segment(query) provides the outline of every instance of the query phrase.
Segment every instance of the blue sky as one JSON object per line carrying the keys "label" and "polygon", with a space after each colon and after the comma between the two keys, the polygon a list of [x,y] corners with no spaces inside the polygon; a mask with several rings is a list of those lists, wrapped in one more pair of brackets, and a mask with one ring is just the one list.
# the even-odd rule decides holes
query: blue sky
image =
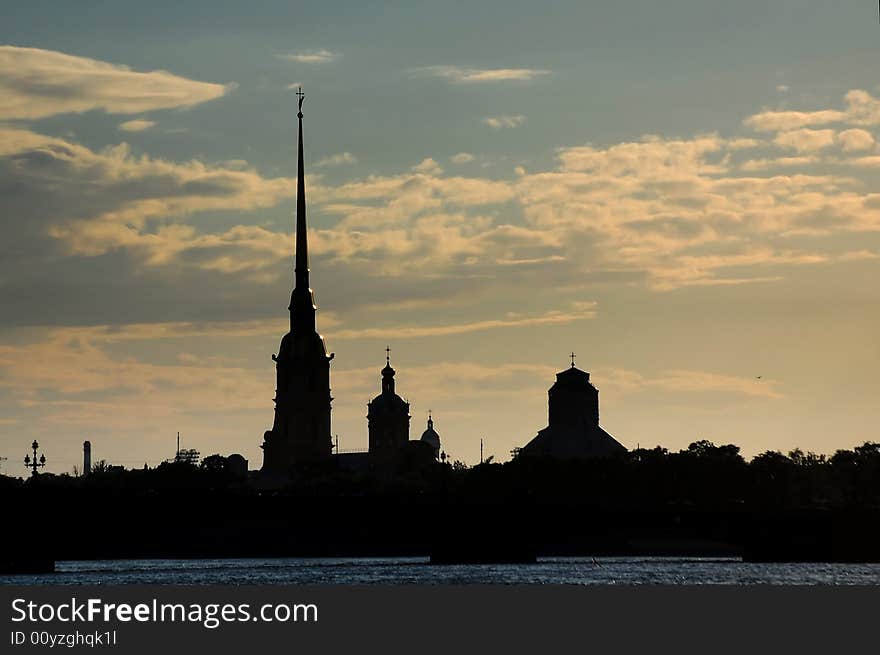
{"label": "blue sky", "polygon": [[474,462],[481,437],[501,459],[546,424],[546,389],[573,349],[601,392],[603,425],[623,443],[682,448],[697,437],[739,443],[747,453],[798,446],[824,452],[877,437],[878,292],[871,286],[879,261],[877,7],[866,3],[677,1],[672,2],[548,3],[5,2],[0,65],[0,159],[5,177],[0,280],[0,407],[0,454],[11,457],[37,437],[58,472],[72,468],[83,439],[91,438],[95,456],[130,465],[169,457],[177,430],[202,453],[241,451],[259,466],[261,433],[271,422],[272,354],[284,329],[290,274],[296,83],[304,86],[313,281],[320,308],[319,325],[334,352],[334,428],[345,448],[366,446],[365,402],[376,393],[386,344],[390,342],[400,390],[413,404],[413,436],[419,435],[429,406],[452,456]]}

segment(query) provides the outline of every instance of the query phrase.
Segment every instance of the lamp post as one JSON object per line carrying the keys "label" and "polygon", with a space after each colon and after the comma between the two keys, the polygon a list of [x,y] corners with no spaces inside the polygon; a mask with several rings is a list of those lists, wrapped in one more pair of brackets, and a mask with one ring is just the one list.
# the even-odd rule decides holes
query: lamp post
{"label": "lamp post", "polygon": [[37,455],[37,451],[39,447],[38,441],[34,440],[32,444],[33,454],[33,459],[31,459],[30,455],[26,455],[24,459],[25,466],[32,469],[32,475],[35,476],[38,474],[38,468],[46,466],[45,465],[46,458],[42,453],[38,460]]}

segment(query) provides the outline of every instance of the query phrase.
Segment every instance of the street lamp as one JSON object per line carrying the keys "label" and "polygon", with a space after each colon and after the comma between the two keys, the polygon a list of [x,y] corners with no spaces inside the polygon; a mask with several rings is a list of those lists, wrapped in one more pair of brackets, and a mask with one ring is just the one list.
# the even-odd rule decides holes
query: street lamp
{"label": "street lamp", "polygon": [[38,468],[45,466],[46,458],[42,453],[38,459],[37,452],[39,445],[35,439],[32,444],[33,455],[33,459],[31,459],[30,455],[26,455],[24,459],[25,466],[32,469],[32,475],[34,476],[38,474]]}

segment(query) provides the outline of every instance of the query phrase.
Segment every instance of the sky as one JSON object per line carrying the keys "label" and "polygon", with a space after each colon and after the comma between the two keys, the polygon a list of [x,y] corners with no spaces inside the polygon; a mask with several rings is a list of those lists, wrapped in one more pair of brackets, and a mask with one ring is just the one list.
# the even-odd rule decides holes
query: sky
{"label": "sky", "polygon": [[55,474],[80,464],[82,441],[91,440],[93,458],[133,468],[172,458],[179,430],[182,445],[205,454],[240,452],[258,469],[263,432],[272,426],[275,371],[271,357],[286,329],[292,275],[296,145],[296,88],[302,84],[312,287],[319,307],[318,326],[332,352],[333,429],[342,450],[367,448],[366,403],[379,392],[386,345],[397,373],[397,391],[411,403],[411,439],[421,435],[429,408],[449,456],[473,464],[481,451],[503,461],[547,424],[547,391],[573,351],[599,391],[601,423],[625,446],[683,448],[698,438],[739,445],[745,455],[797,448],[827,453],[879,439],[880,284],[880,91],[877,5],[867,2],[798,0],[574,2],[126,2],[3,2],[0,35],[0,449],[4,473],[25,475],[22,459],[35,438]]}

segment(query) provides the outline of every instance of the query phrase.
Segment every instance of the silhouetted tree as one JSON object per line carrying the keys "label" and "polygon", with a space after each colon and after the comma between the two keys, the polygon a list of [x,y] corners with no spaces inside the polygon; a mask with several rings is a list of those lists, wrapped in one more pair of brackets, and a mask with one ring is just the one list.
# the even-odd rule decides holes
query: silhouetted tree
{"label": "silhouetted tree", "polygon": [[228,462],[227,463],[227,458],[217,454],[213,454],[204,458],[201,463],[201,467],[205,470],[212,473],[222,473],[226,471]]}
{"label": "silhouetted tree", "polygon": [[182,449],[175,455],[174,461],[177,463],[187,464],[193,466],[198,466],[200,454],[198,450],[192,449]]}
{"label": "silhouetted tree", "polygon": [[823,454],[818,455],[811,452],[804,453],[801,449],[797,448],[789,452],[788,456],[796,466],[808,467],[824,465],[826,462],[826,456]]}
{"label": "silhouetted tree", "polygon": [[744,461],[740,455],[740,450],[738,446],[731,444],[716,446],[711,441],[705,440],[700,440],[690,444],[686,451],[681,452],[703,458],[726,458]]}
{"label": "silhouetted tree", "polygon": [[108,472],[110,468],[110,464],[106,460],[102,459],[97,461],[92,464],[91,473],[94,474],[100,475]]}
{"label": "silhouetted tree", "polygon": [[760,467],[768,470],[771,474],[778,469],[794,466],[794,462],[779,451],[767,451],[755,456],[751,462],[751,466]]}

